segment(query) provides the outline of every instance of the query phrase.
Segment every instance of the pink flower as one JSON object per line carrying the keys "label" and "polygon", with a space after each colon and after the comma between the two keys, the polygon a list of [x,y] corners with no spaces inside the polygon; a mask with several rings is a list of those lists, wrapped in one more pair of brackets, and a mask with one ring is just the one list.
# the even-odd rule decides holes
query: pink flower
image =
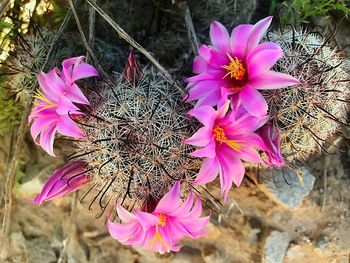
{"label": "pink flower", "polygon": [[172,188],[159,202],[154,211],[150,213],[137,210],[133,214],[124,209],[121,205],[117,204],[117,212],[119,217],[123,223],[114,223],[108,219],[107,225],[111,236],[125,245],[137,246],[147,250],[151,250],[162,254],[171,251],[179,251],[181,247],[177,243],[186,236],[192,238],[197,238],[208,234],[204,229],[209,222],[209,216],[204,217],[200,217],[202,209],[200,198],[194,200],[192,192],[184,203],[180,197],[180,183],[176,182]]}
{"label": "pink flower", "polygon": [[141,77],[141,73],[142,73],[139,65],[132,51],[131,51],[129,55],[128,59],[123,71],[122,76],[123,76],[123,80],[132,83],[134,83],[134,85],[139,81]]}
{"label": "pink flower", "polygon": [[254,132],[259,128],[268,120],[269,116],[259,117],[251,116],[244,108],[238,107],[228,112],[230,101],[226,99],[225,103],[219,104],[217,111],[209,106],[200,106],[189,111],[190,115],[194,117],[205,126],[200,128],[194,135],[184,142],[196,146],[204,147],[193,152],[192,155],[196,157],[206,157],[194,183],[201,185],[205,184],[214,180],[219,173],[221,190],[224,195],[225,201],[233,182],[236,186],[240,185],[245,173],[245,169],[242,163],[241,159],[253,163],[262,163],[263,161],[255,148],[262,148],[264,144],[259,136]]}
{"label": "pink flower", "polygon": [[69,164],[55,171],[52,175],[46,182],[40,194],[36,196],[34,200],[33,199],[33,204],[41,205],[42,203],[62,196],[74,191],[78,189],[84,185],[89,181],[89,177],[85,173],[86,163],[77,161]]}
{"label": "pink flower", "polygon": [[[55,156],[53,149],[54,138],[56,131],[64,135],[79,138],[85,137],[83,133],[71,118],[83,114],[74,103],[89,105],[89,102],[75,82],[77,80],[93,76],[98,76],[98,72],[90,65],[83,62],[84,57],[76,57],[63,61],[63,70],[61,71],[56,67],[47,73],[41,72],[38,78],[39,84],[42,90],[37,92],[35,106],[29,117],[29,122],[33,121],[31,128],[31,134],[36,144],[40,144],[43,149],[50,155]],[[38,143],[36,138],[40,135],[40,140]]]}
{"label": "pink flower", "polygon": [[258,130],[257,132],[260,136],[262,139],[264,143],[263,150],[267,156],[268,157],[268,161],[267,163],[269,167],[284,166],[285,164],[281,151],[281,142],[280,133],[277,127],[271,123],[267,123]]}
{"label": "pink flower", "polygon": [[203,105],[214,106],[221,100],[221,87],[226,88],[230,97],[237,96],[242,105],[251,115],[258,116],[266,116],[268,107],[263,95],[257,90],[276,89],[292,85],[299,84],[298,80],[289,75],[270,70],[279,58],[283,57],[283,52],[277,44],[268,42],[258,44],[269,27],[273,17],[267,17],[254,25],[246,24],[240,25],[233,29],[230,37],[225,27],[218,22],[212,22],[210,29],[210,35],[212,46],[202,45],[199,50],[199,55],[195,57],[193,64],[193,72],[199,75],[187,78],[189,94],[186,101],[191,101],[198,100],[196,107]]}

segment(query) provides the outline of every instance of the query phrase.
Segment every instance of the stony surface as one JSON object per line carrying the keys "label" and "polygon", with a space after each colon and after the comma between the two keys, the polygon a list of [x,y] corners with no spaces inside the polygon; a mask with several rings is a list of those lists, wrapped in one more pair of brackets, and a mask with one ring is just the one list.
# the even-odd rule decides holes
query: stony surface
{"label": "stony surface", "polygon": [[305,168],[302,169],[302,175],[300,176],[294,171],[284,166],[281,170],[263,170],[259,176],[262,182],[260,189],[275,201],[280,204],[288,208],[297,208],[302,204],[304,197],[308,195],[313,188],[315,180],[315,177]]}
{"label": "stony surface", "polygon": [[290,235],[288,233],[276,231],[272,231],[270,235],[268,237],[265,242],[262,262],[265,263],[282,263],[286,251],[292,239]]}

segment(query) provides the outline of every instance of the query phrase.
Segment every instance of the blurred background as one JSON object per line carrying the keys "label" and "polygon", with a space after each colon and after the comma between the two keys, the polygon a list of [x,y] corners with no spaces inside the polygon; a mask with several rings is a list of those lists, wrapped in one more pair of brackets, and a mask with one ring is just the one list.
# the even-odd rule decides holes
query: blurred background
{"label": "blurred background", "polygon": [[[251,168],[241,187],[232,189],[227,203],[221,208],[214,203],[208,236],[195,240],[184,240],[181,252],[174,254],[158,255],[138,249],[123,246],[109,236],[105,226],[106,215],[98,218],[96,211],[88,209],[89,203],[80,202],[84,190],[37,207],[29,202],[39,193],[45,181],[56,168],[62,165],[69,152],[69,142],[61,142],[55,150],[61,158],[52,158],[34,144],[28,130],[27,117],[30,110],[33,91],[38,87],[36,79],[38,73],[59,65],[65,58],[81,55],[89,55],[86,50],[68,1],[31,0],[3,0],[0,4],[0,214],[2,222],[0,262],[50,263],[55,262],[179,262],[231,263],[260,262],[272,263],[311,262],[329,262],[350,263],[350,150],[350,130],[345,126],[337,142],[340,149],[329,154],[314,155],[302,164],[304,170],[303,183],[294,173],[287,170],[277,170],[267,173]],[[209,26],[215,19],[230,29],[242,23],[253,23],[269,15],[274,15],[273,27],[277,29],[288,27],[307,27],[326,36],[335,30],[336,34],[332,42],[347,58],[350,54],[350,3],[346,0],[199,0],[195,1],[163,0],[90,0],[107,12],[126,32],[149,52],[182,84],[184,78],[191,75],[192,62],[198,44],[209,43]],[[108,73],[121,72],[131,48],[126,42],[119,38],[117,34],[100,15],[95,13],[85,0],[75,0],[74,4],[83,30],[101,67]],[[220,197],[220,189],[217,183],[208,187],[215,196]],[[136,52],[136,56],[142,66],[150,64],[146,58]]]}

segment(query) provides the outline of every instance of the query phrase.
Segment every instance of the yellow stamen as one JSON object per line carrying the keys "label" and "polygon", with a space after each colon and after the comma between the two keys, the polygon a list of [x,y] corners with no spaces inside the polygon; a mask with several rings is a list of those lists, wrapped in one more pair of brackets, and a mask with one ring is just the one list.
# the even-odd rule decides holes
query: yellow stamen
{"label": "yellow stamen", "polygon": [[227,55],[229,57],[230,63],[229,65],[225,65],[221,67],[227,70],[227,74],[222,78],[226,78],[229,74],[230,76],[230,77],[235,79],[238,80],[243,80],[246,74],[246,69],[244,65],[241,60],[240,61],[237,57],[233,58],[231,56],[228,52]]}
{"label": "yellow stamen", "polygon": [[166,222],[167,216],[161,213],[157,215],[159,216],[160,221],[156,226],[156,232],[154,236],[151,241],[150,246],[151,249],[153,249],[153,246],[159,242],[160,242],[166,247],[169,249],[170,249],[170,247],[168,243],[164,240],[159,231],[159,225],[164,228],[166,224]]}
{"label": "yellow stamen", "polygon": [[47,103],[48,104],[44,106],[40,108],[40,109],[33,113],[34,114],[36,114],[46,109],[52,108],[57,106],[57,104],[53,102],[46,97],[45,96],[40,90],[37,90],[35,93],[34,98],[35,98],[38,100],[34,103],[36,106],[41,104],[39,104],[39,101],[43,101]]}
{"label": "yellow stamen", "polygon": [[236,151],[240,151],[242,146],[242,142],[245,142],[242,140],[226,140],[225,143],[234,150]]}
{"label": "yellow stamen", "polygon": [[226,144],[234,150],[236,151],[240,151],[242,146],[242,142],[243,144],[244,140],[228,140],[224,131],[223,128],[218,125],[215,125],[212,131],[214,138],[219,144],[225,143]]}
{"label": "yellow stamen", "polygon": [[[46,97],[45,96],[40,90],[38,90],[35,92],[35,96],[34,97],[39,100],[41,100],[47,103],[49,105],[45,106],[49,108],[57,106],[57,104],[53,102]],[[38,104],[37,101],[36,104]]]}

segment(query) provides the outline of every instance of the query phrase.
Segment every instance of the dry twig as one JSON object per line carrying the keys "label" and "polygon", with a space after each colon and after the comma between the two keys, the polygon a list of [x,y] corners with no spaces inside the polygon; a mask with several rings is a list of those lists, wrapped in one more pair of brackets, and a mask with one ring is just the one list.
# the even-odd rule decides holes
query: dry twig
{"label": "dry twig", "polygon": [[66,262],[66,255],[68,250],[71,237],[73,229],[73,226],[77,208],[77,206],[78,192],[74,192],[71,202],[71,211],[70,216],[68,219],[67,235],[65,239],[63,241],[62,249],[58,258],[57,263],[61,263]]}
{"label": "dry twig", "polygon": [[[0,256],[2,251],[3,246],[8,236],[10,228],[11,215],[11,211],[13,200],[13,189],[15,182],[15,177],[21,154],[23,149],[22,145],[24,140],[27,129],[27,125],[28,117],[30,113],[32,107],[34,92],[32,92],[29,97],[26,105],[22,114],[22,118],[17,132],[17,137],[16,142],[14,146],[13,154],[11,158],[9,166],[6,172],[6,180],[4,200],[5,205],[4,208],[4,214],[3,218],[2,225],[0,248]],[[71,17],[71,10],[67,14],[50,46],[50,48],[47,54],[46,59],[41,69],[44,70],[50,61],[56,44],[60,38],[68,23]],[[32,87],[36,87],[38,81],[34,82]],[[80,0],[76,0],[77,3]]]}
{"label": "dry twig", "polygon": [[[92,51],[93,50],[95,37],[95,29],[96,11],[91,6],[89,9],[89,27],[88,42],[91,47]],[[86,58],[86,62],[89,63],[90,59],[88,52],[87,51]],[[98,0],[93,0],[94,3],[98,2],[96,1]]]}
{"label": "dry twig", "polygon": [[109,77],[108,75],[101,66],[98,62],[98,61],[86,37],[79,19],[78,15],[76,11],[75,5],[72,0],[68,0],[69,3],[74,16],[75,20],[76,23],[81,36],[81,38],[86,49],[91,58],[94,62],[101,74],[107,79],[109,79]]}
{"label": "dry twig", "polygon": [[174,84],[173,85],[181,92],[181,94],[185,95],[185,92],[183,88],[175,81],[167,70],[143,47],[131,37],[109,16],[92,0],[85,0],[86,2],[96,10],[107,23],[111,25],[113,29],[117,32],[118,36],[123,39],[132,46],[140,52],[151,61],[151,62],[169,82]]}
{"label": "dry twig", "polygon": [[191,44],[192,48],[194,54],[198,54],[199,44],[195,30],[192,19],[190,9],[187,2],[186,1],[182,4],[184,4],[184,10],[185,20],[188,36],[189,40]]}
{"label": "dry twig", "polygon": [[0,17],[1,17],[6,13],[7,9],[10,5],[10,2],[12,1],[8,0],[4,0],[0,5]]}

